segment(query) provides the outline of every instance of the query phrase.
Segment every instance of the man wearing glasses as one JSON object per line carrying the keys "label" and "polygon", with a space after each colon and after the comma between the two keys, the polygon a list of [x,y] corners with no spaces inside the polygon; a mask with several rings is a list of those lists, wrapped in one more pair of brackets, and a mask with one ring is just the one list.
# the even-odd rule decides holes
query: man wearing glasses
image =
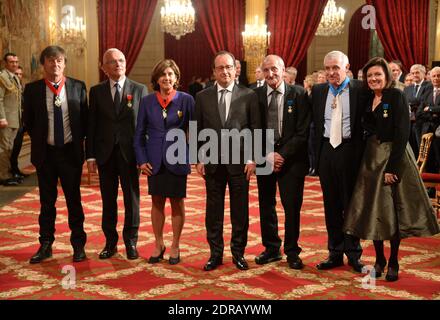
{"label": "man wearing glasses", "polygon": [[127,258],[132,260],[138,258],[137,246],[139,222],[139,177],[133,145],[133,140],[140,100],[147,95],[147,88],[143,85],[126,78],[126,62],[124,54],[117,49],[107,49],[103,56],[102,69],[109,79],[91,88],[90,93],[90,104],[87,143],[87,162],[89,173],[96,173],[97,167],[99,171],[99,178],[103,207],[102,228],[106,238],[106,245],[99,255],[99,259],[109,259],[117,252],[118,234],[116,227],[118,219],[117,215],[118,209],[117,203],[119,180],[123,192],[125,215],[123,238],[126,248]]}
{"label": "man wearing glasses", "polygon": [[[244,148],[243,143],[239,143],[237,149],[229,149],[229,157],[225,155],[228,151],[223,149],[218,145],[216,150],[210,150],[210,159],[213,153],[217,152],[217,156],[211,162],[206,158],[199,159],[197,166],[197,171],[205,180],[207,197],[206,204],[206,219],[207,237],[210,248],[210,258],[204,267],[204,271],[212,271],[222,264],[224,247],[223,234],[224,205],[226,185],[229,185],[230,199],[230,214],[232,227],[231,246],[233,262],[239,270],[248,270],[248,265],[244,257],[245,248],[247,244],[247,237],[249,222],[248,204],[249,200],[249,180],[255,171],[256,166],[252,159],[243,154]],[[217,133],[219,145],[222,138],[222,134],[234,129],[238,130],[237,134],[243,130],[251,131],[260,128],[260,122],[258,110],[258,98],[253,90],[240,86],[235,83],[236,74],[235,59],[231,53],[223,51],[216,54],[213,67],[217,85],[200,92],[196,98],[196,110],[197,130],[211,129]],[[240,160],[239,164],[232,164],[232,153],[240,153]],[[199,154],[204,154],[203,145],[199,144]],[[232,140],[236,140],[237,136],[232,136]]]}

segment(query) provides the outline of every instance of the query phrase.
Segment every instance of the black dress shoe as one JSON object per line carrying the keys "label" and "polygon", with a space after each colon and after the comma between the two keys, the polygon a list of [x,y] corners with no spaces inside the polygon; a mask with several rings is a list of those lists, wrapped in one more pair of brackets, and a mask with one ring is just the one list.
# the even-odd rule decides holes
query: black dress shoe
{"label": "black dress shoe", "polygon": [[86,254],[84,248],[85,247],[77,247],[79,248],[74,248],[73,261],[74,262],[80,262],[86,260]]}
{"label": "black dress shoe", "polygon": [[249,268],[248,264],[244,257],[242,255],[241,257],[240,257],[235,258],[234,256],[232,260],[233,262],[239,270],[248,270]]}
{"label": "black dress shoe", "polygon": [[255,258],[255,260],[256,264],[261,265],[262,265],[273,262],[278,261],[282,259],[282,257],[279,251],[275,252],[271,252],[265,251]]}
{"label": "black dress shoe", "polygon": [[348,261],[348,265],[352,267],[355,272],[361,273],[364,266],[360,261],[359,259],[349,259]]}
{"label": "black dress shoe", "polygon": [[222,265],[222,258],[213,258],[211,257],[205,265],[204,268],[205,271],[211,271],[215,269],[220,265]]}
{"label": "black dress shoe", "polygon": [[343,257],[329,257],[327,260],[323,261],[316,266],[318,270],[327,270],[335,268],[344,265],[343,261]]}
{"label": "black dress shoe", "polygon": [[377,260],[376,258],[376,261],[374,265],[374,274],[370,272],[370,276],[373,278],[379,278],[381,277],[387,263],[387,261],[385,260]]}
{"label": "black dress shoe", "polygon": [[24,176],[20,174],[16,174],[18,173],[14,174],[13,173],[13,178],[20,182],[21,183],[23,182],[24,178]]}
{"label": "black dress shoe", "polygon": [[8,179],[3,181],[2,184],[5,186],[15,186],[19,185],[22,181],[19,180],[14,178],[10,178]]}
{"label": "black dress shoe", "polygon": [[110,258],[117,253],[117,246],[112,247],[108,246],[105,246],[105,247],[101,252],[99,255],[99,259],[108,259]]}
{"label": "black dress shoe", "polygon": [[46,259],[51,257],[52,255],[52,245],[49,243],[43,243],[35,255],[31,257],[30,262],[30,264],[36,264],[41,262]]}
{"label": "black dress shoe", "polygon": [[139,257],[139,255],[137,249],[135,245],[128,245],[130,246],[126,246],[127,259],[132,260],[138,259]]}
{"label": "black dress shoe", "polygon": [[149,260],[148,261],[149,264],[153,264],[158,263],[162,260],[163,260],[164,252],[165,254],[166,247],[163,247],[163,248],[159,256],[153,257],[155,256],[150,256]]}
{"label": "black dress shoe", "polygon": [[393,265],[395,266],[389,265],[388,266],[388,270],[385,279],[387,280],[385,281],[393,282],[398,280],[398,277],[399,265]]}
{"label": "black dress shoe", "polygon": [[290,268],[298,270],[303,269],[304,265],[301,259],[298,255],[293,256],[289,257],[288,256],[287,261],[288,263]]}

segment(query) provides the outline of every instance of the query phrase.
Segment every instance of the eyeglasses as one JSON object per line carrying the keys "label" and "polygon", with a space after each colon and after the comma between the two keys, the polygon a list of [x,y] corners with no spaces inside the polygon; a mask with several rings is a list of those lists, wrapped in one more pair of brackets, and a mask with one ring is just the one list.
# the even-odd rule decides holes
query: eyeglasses
{"label": "eyeglasses", "polygon": [[125,59],[117,59],[119,60],[114,60],[106,61],[105,64],[114,65],[115,65],[119,62],[120,64],[124,64],[126,63]]}
{"label": "eyeglasses", "polygon": [[233,70],[234,68],[234,66],[232,65],[229,65],[225,66],[217,66],[216,65],[215,70],[220,72],[224,70],[228,71],[229,72]]}

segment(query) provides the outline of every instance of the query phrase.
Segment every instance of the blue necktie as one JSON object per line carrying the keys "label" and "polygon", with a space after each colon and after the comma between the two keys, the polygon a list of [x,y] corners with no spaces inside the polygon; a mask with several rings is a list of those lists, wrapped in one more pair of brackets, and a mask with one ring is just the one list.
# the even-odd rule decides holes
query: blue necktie
{"label": "blue necktie", "polygon": [[[53,102],[54,110],[54,139],[55,145],[56,147],[60,147],[64,146],[64,134],[63,119],[62,106],[56,106],[55,102],[56,98],[56,95],[54,95],[54,104]],[[59,86],[54,84],[54,88],[57,90]]]}

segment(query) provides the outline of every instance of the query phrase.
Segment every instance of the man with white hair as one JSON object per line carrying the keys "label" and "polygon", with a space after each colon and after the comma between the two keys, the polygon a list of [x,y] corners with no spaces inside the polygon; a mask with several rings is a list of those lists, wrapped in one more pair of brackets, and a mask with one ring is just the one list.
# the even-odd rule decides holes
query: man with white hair
{"label": "man with white hair", "polygon": [[290,85],[295,85],[297,74],[298,72],[296,68],[292,66],[286,68],[284,75],[284,81]]}
{"label": "man with white hair", "polygon": [[[419,108],[418,116],[425,117],[429,127],[424,129],[430,130],[426,132],[435,132],[437,127],[440,125],[440,67],[436,67],[431,70],[431,79],[432,85],[426,92],[423,98],[421,108]],[[440,137],[435,136],[434,138],[432,150],[429,155],[431,161],[428,163],[432,165],[432,171],[437,173],[440,166]],[[424,133],[422,130],[422,134]]]}
{"label": "man with white hair", "polygon": [[364,147],[363,138],[363,130],[361,126],[362,104],[362,82],[355,80],[350,80],[347,75],[350,66],[347,55],[339,51],[332,51],[325,56],[324,65],[328,83],[315,85],[312,90],[311,104],[312,103],[315,127],[316,169],[319,176],[323,193],[326,224],[328,235],[328,246],[329,254],[328,259],[318,264],[317,269],[322,270],[330,269],[344,265],[343,255],[348,256],[348,263],[356,272],[361,272],[363,267],[359,259],[362,253],[359,238],[343,233],[344,217],[344,211],[348,206],[354,187]]}
{"label": "man with white hair", "polygon": [[418,119],[416,114],[418,110],[422,103],[423,98],[428,90],[433,87],[430,82],[425,81],[426,69],[422,64],[416,64],[411,67],[410,72],[413,77],[413,84],[405,88],[404,91],[411,109],[411,130],[410,137],[409,141],[415,155],[418,155],[421,139],[421,135],[423,123],[423,119]]}
{"label": "man with white hair", "polygon": [[139,218],[139,175],[134,152],[133,142],[140,99],[147,95],[147,88],[143,85],[128,79],[125,74],[126,70],[126,60],[124,55],[120,50],[113,48],[108,50],[103,54],[102,69],[109,79],[91,88],[90,93],[90,104],[87,141],[87,163],[89,172],[94,174],[99,167],[99,179],[103,206],[102,227],[106,240],[106,246],[99,255],[99,259],[107,259],[113,256],[117,251],[118,233],[116,229],[118,208],[117,203],[119,179],[123,193],[125,212],[123,238],[128,259],[138,259],[138,253],[136,247],[138,238]]}

